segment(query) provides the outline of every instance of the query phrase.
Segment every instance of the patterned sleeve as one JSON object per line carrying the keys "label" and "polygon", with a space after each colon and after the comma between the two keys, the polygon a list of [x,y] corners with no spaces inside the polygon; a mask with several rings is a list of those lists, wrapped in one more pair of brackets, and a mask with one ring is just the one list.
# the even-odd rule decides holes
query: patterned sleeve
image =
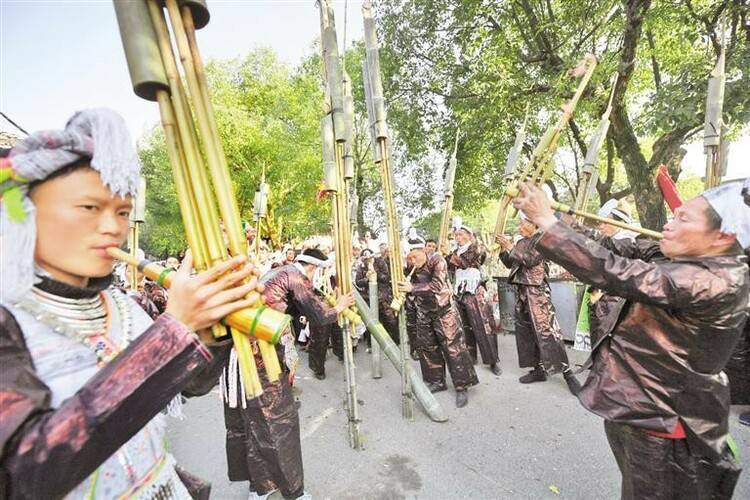
{"label": "patterned sleeve", "polygon": [[18,325],[9,313],[3,310],[0,320],[0,341],[7,345],[0,352],[3,375],[0,380],[0,498],[61,498],[92,473],[102,463],[141,429],[180,392],[197,372],[207,365],[211,357],[194,334],[169,315],[163,315],[111,362],[94,375],[76,394],[66,400],[57,409],[49,407],[49,390],[35,374]]}

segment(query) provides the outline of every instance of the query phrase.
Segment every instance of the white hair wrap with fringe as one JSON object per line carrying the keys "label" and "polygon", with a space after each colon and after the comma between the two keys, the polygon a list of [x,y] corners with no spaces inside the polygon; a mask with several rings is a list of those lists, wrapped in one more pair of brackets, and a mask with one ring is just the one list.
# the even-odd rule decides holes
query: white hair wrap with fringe
{"label": "white hair wrap with fringe", "polygon": [[746,203],[744,197],[746,193],[745,189],[750,189],[750,182],[746,181],[745,186],[740,182],[731,182],[705,191],[701,195],[722,219],[721,232],[734,235],[744,251],[750,248],[750,207]]}
{"label": "white hair wrap with fringe", "polygon": [[[122,117],[111,109],[97,108],[77,112],[68,122],[64,130],[52,130],[36,132],[27,137],[10,152],[9,159],[11,167],[17,176],[29,182],[44,180],[52,174],[82,158],[91,158],[90,166],[100,174],[102,181],[112,192],[114,196],[135,196],[139,185],[140,165],[130,134]],[[35,276],[36,210],[28,194],[28,183],[22,184],[24,220],[19,222],[12,219],[5,204],[0,205],[0,266],[3,278],[0,284],[0,302],[12,304],[21,299],[38,280]]]}

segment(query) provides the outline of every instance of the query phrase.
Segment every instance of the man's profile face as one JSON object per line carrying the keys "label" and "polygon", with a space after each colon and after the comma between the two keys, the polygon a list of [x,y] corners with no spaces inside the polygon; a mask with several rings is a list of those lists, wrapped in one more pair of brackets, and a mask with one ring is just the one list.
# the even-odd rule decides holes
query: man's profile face
{"label": "man's profile face", "polygon": [[715,253],[717,239],[723,235],[718,229],[711,229],[707,212],[710,207],[707,201],[703,197],[699,196],[686,202],[675,210],[673,219],[666,224],[663,229],[664,238],[660,242],[660,248],[665,257],[679,257],[700,256]]}
{"label": "man's profile face", "polygon": [[385,257],[389,255],[389,249],[387,245],[386,244],[382,244],[379,246],[379,250],[382,257]]}
{"label": "man's profile face", "polygon": [[427,255],[425,249],[414,249],[409,252],[407,259],[410,260],[413,265],[417,267],[422,267],[426,263],[427,259]]}
{"label": "man's profile face", "polygon": [[169,257],[166,262],[166,266],[169,268],[175,269],[176,270],[179,266],[179,262],[177,258],[173,257]]}

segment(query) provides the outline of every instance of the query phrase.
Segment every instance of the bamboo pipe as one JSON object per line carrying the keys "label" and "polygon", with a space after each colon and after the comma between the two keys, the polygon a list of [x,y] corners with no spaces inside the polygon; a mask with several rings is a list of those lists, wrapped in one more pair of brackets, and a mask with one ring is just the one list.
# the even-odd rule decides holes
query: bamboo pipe
{"label": "bamboo pipe", "polygon": [[[157,98],[159,103],[169,156],[181,211],[189,245],[194,251],[194,261],[196,254],[203,264],[205,270],[205,254],[201,254],[206,246],[199,243],[203,241],[198,230],[198,211],[188,181],[184,158],[179,147],[179,137],[175,130],[174,113],[167,91],[158,91]],[[247,397],[254,398],[262,394],[262,385],[257,371],[257,367],[251,350],[250,339],[235,328],[229,328],[240,360],[239,366],[245,385],[245,390]],[[225,330],[221,325],[217,324],[212,329],[214,336],[218,337],[224,334]],[[157,282],[162,273],[158,273]]]}
{"label": "bamboo pipe", "polygon": [[[550,199],[550,205],[553,210],[559,212],[582,217],[588,219],[618,227],[626,230],[635,232],[658,240],[663,238],[663,234],[646,228],[632,225],[613,219],[604,217],[594,214],[577,210],[570,206]],[[517,188],[510,188],[505,192],[509,197],[514,198],[520,194]]]}
{"label": "bamboo pipe", "polygon": [[[247,243],[242,226],[235,194],[230,180],[229,171],[212,108],[204,69],[195,38],[195,30],[191,8],[185,7],[180,11],[177,0],[166,0],[166,5],[187,83],[191,93],[199,132],[203,140],[207,161],[228,241],[230,255],[247,255]],[[265,365],[269,381],[273,382],[279,379],[281,369],[276,352],[270,345],[262,341],[257,344]]]}
{"label": "bamboo pipe", "polygon": [[[227,259],[227,253],[219,228],[219,220],[216,206],[202,162],[198,139],[194,129],[192,116],[176,62],[164,13],[156,0],[148,0],[148,5],[169,87],[173,97],[171,101],[175,127],[179,134],[176,140],[184,157],[184,161],[171,160],[176,179],[176,170],[181,170],[180,176],[186,183],[181,200],[185,200],[183,215],[187,235],[192,231],[187,229],[190,225],[196,233],[190,246],[194,254],[195,267],[200,271]],[[252,398],[259,396],[263,391],[254,361],[241,353],[251,352],[250,339],[231,328],[230,331],[239,355],[239,367],[245,382],[246,395]],[[218,338],[226,334],[225,328],[218,324],[212,327],[213,335]],[[157,99],[161,107],[164,99],[160,99],[157,93]]]}
{"label": "bamboo pipe", "polygon": [[375,319],[368,309],[364,300],[358,292],[354,290],[354,299],[367,328],[375,340],[379,344],[387,358],[401,375],[407,377],[409,384],[408,386],[415,398],[421,405],[430,419],[435,422],[443,422],[448,421],[448,417],[433,394],[428,390],[421,376],[410,363],[402,363],[400,348],[393,341],[381,323]]}
{"label": "bamboo pipe", "polygon": [[[285,327],[289,325],[290,317],[267,306],[261,306],[259,314],[255,314],[253,309],[244,309],[231,314],[221,321],[225,325],[236,329],[244,335],[262,335],[267,342],[277,343]],[[135,267],[158,284],[168,289],[171,285],[172,279],[171,274],[173,270],[169,268],[165,268],[151,261],[134,259],[130,254],[118,248],[109,248],[108,253],[113,257]],[[263,323],[279,322],[279,316],[281,320],[273,335],[266,335],[258,332]],[[259,301],[261,300],[258,292],[251,292],[250,297],[254,297]],[[267,320],[263,316],[274,319]],[[251,324],[254,328],[247,328]]]}
{"label": "bamboo pipe", "polygon": [[[336,254],[336,268],[339,290],[345,294],[352,292],[351,273],[351,230],[350,226],[347,185],[345,171],[347,139],[346,126],[343,114],[344,106],[342,83],[342,73],[339,63],[337,42],[332,9],[326,0],[321,0],[319,5],[320,9],[321,45],[326,93],[325,106],[333,127],[324,123],[324,156],[324,168],[333,167],[334,172],[326,172],[327,189],[332,193],[333,236]],[[362,438],[359,427],[360,421],[356,389],[356,382],[352,348],[351,323],[345,316],[341,316],[342,332],[344,348],[344,360],[346,387],[346,403],[350,446],[355,449],[362,449]],[[325,131],[333,132],[335,142],[333,147],[328,146]],[[332,150],[332,156],[327,150]],[[331,155],[333,161],[329,163]],[[329,183],[333,180],[336,184]]]}
{"label": "bamboo pipe", "polygon": [[398,315],[400,360],[402,417],[410,421],[414,419],[414,412],[412,384],[407,372],[407,367],[409,363],[409,355],[408,338],[404,306],[406,295],[398,289],[398,284],[405,280],[403,272],[403,263],[400,245],[400,226],[398,221],[393,192],[394,182],[392,171],[390,167],[390,157],[388,149],[388,137],[380,137],[378,140],[381,151],[381,165],[385,200],[388,220],[389,240],[391,244],[391,255],[389,261],[391,273],[391,284],[393,292],[393,300],[390,306]]}
{"label": "bamboo pipe", "polygon": [[[162,10],[156,2],[150,1],[147,6],[154,29],[155,45],[161,45],[162,68],[169,74],[169,86],[174,100],[170,102],[168,94],[162,98],[157,95],[155,100],[159,101],[162,116],[172,115],[172,129],[177,131],[177,140],[168,142],[176,183],[179,187],[177,179],[181,169],[184,183],[189,187],[179,197],[189,243],[196,260],[196,268],[205,269],[209,265],[226,259],[226,252],[218,225],[218,217],[205,173],[199,162],[201,156],[198,149],[198,142],[184,91],[182,88]],[[256,310],[249,315],[250,321],[239,320],[236,325],[245,331],[267,329],[272,336],[276,327],[269,316],[261,319]],[[246,359],[241,368],[248,384],[252,385],[253,379],[257,379],[257,371],[248,378],[247,364],[251,364],[255,361]],[[148,91],[154,84],[139,78],[141,97],[150,98]],[[236,344],[248,343],[245,353],[250,350],[250,339],[234,332]],[[122,7],[116,2],[119,22],[120,12],[127,16],[126,7]],[[215,335],[225,335],[224,329],[219,326],[214,329]],[[129,66],[133,58],[129,56]],[[124,31],[123,40],[127,38]],[[181,128],[176,123],[182,123]]]}
{"label": "bamboo pipe", "polygon": [[[135,258],[137,258],[137,252],[139,244],[138,223],[131,221],[130,224],[128,238],[128,243],[129,253]],[[136,268],[132,266],[128,268],[129,282],[129,288],[133,291],[137,290],[138,286],[138,272]]]}
{"label": "bamboo pipe", "polygon": [[147,0],[169,85],[175,126],[178,131],[181,149],[185,159],[183,166],[187,188],[185,193],[193,206],[189,213],[193,213],[198,237],[196,243],[202,249],[198,252],[195,247],[191,246],[197,270],[203,270],[226,259],[227,255],[219,230],[219,219],[213,195],[209,187],[197,138],[194,131],[192,115],[189,109],[185,92],[181,80],[169,36],[169,32],[163,12],[157,0]]}
{"label": "bamboo pipe", "polygon": [[[516,188],[520,182],[529,182],[540,184],[542,179],[551,175],[552,157],[556,149],[559,138],[565,126],[571,119],[579,101],[592,76],[597,64],[596,59],[593,55],[588,54],[581,63],[586,68],[572,98],[562,106],[562,112],[555,124],[547,129],[535,148],[528,163],[509,184],[507,190]],[[499,236],[504,233],[511,205],[510,196],[502,195],[495,228],[495,236]]]}

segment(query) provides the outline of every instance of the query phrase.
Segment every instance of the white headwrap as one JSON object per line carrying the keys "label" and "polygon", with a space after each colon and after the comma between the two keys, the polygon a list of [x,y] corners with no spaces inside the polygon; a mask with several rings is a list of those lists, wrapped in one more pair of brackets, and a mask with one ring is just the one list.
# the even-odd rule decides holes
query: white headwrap
{"label": "white headwrap", "polygon": [[628,224],[632,224],[632,219],[630,215],[626,212],[618,207],[618,200],[614,199],[610,199],[597,211],[597,215],[601,217],[616,218]]}
{"label": "white headwrap", "polygon": [[419,235],[416,228],[411,227],[408,233],[408,246],[409,250],[420,249],[425,248],[426,244],[426,240]]}
{"label": "white headwrap", "polygon": [[471,228],[470,228],[462,223],[463,222],[461,216],[457,216],[453,218],[453,222],[452,227],[454,231],[463,230],[472,235],[474,234]]}
{"label": "white headwrap", "polygon": [[729,234],[734,234],[741,247],[747,250],[750,246],[750,205],[746,204],[745,197],[750,194],[750,180],[746,180],[744,184],[740,182],[732,182],[707,190],[701,194],[722,219],[720,231]]}
{"label": "white headwrap", "polygon": [[[98,108],[77,112],[68,122],[64,130],[47,130],[33,133],[16,146],[2,165],[13,176],[1,186],[4,199],[0,211],[0,269],[3,277],[0,284],[0,302],[13,304],[22,298],[38,280],[35,274],[34,260],[36,237],[35,208],[28,194],[29,182],[43,180],[59,170],[82,158],[91,158],[90,166],[100,174],[102,181],[116,196],[136,196],[139,184],[140,164],[124,120],[120,115],[110,109]],[[5,202],[11,203],[11,195],[20,194],[23,211],[20,218]]]}

